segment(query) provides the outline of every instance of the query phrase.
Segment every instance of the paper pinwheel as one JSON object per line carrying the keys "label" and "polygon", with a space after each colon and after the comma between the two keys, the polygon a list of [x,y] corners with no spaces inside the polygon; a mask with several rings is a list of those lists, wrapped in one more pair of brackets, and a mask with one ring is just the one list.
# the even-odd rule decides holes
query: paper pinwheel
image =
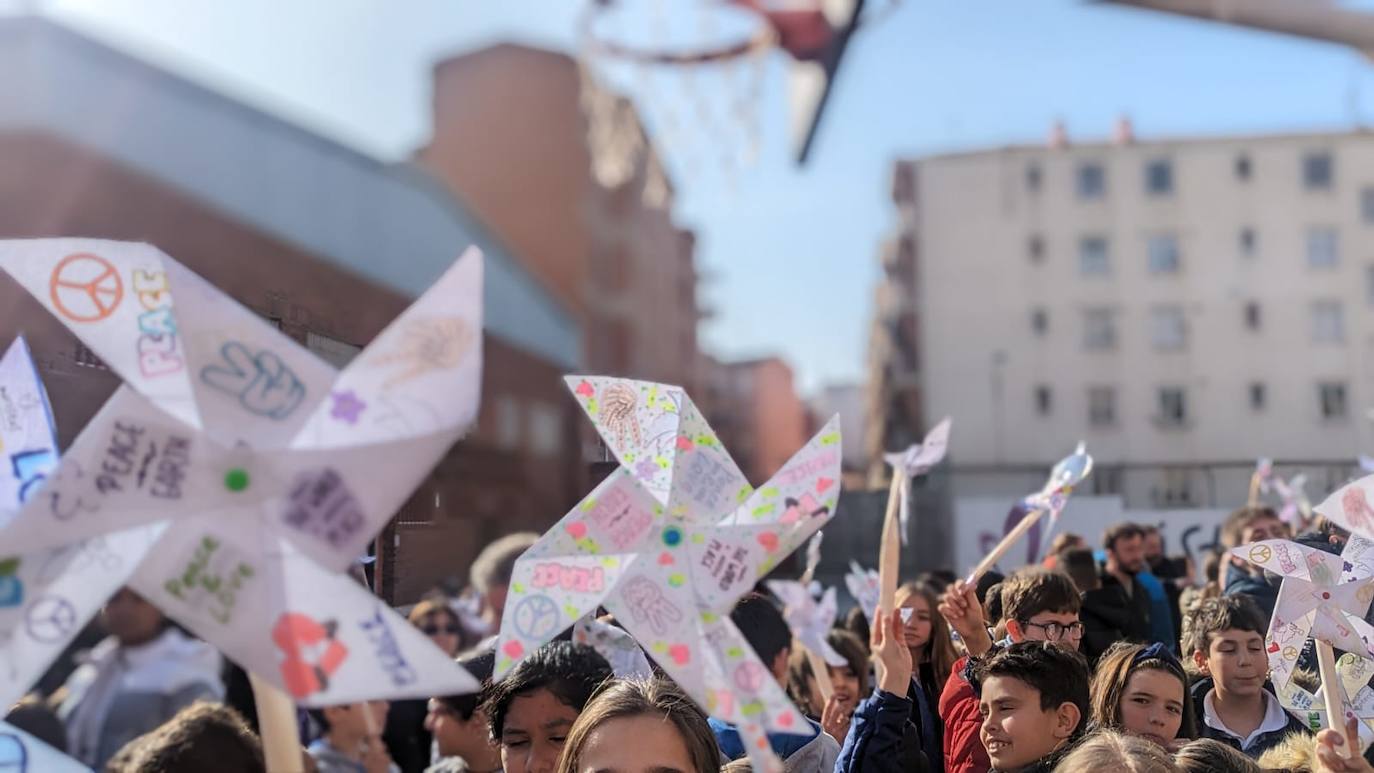
{"label": "paper pinwheel", "polygon": [[1306,475],[1298,474],[1288,481],[1276,476],[1270,481],[1270,486],[1280,496],[1283,506],[1279,514],[1282,520],[1297,529],[1303,523],[1311,517],[1312,507],[1305,493]]}
{"label": "paper pinwheel", "polygon": [[680,686],[713,716],[738,725],[760,770],[777,762],[768,750],[765,731],[807,733],[807,723],[728,617],[736,602],[782,559],[797,548],[833,515],[839,488],[840,434],[834,418],[760,489],[752,491],[689,398],[680,388],[628,380],[572,377],[569,385],[622,465],[538,541],[516,563],[498,642],[496,678],[585,614],[603,604]]}
{"label": "paper pinwheel", "polygon": [[1352,537],[1341,555],[1334,555],[1287,540],[1267,540],[1237,547],[1231,551],[1233,555],[1283,577],[1267,639],[1267,650],[1273,683],[1280,688],[1287,686],[1307,639],[1311,638],[1348,652],[1370,656],[1374,629],[1362,619],[1374,598],[1374,576],[1368,568],[1371,543],[1359,537]]}
{"label": "paper pinwheel", "polygon": [[[1336,667],[1344,693],[1341,697],[1347,718],[1352,716],[1360,720],[1359,727],[1361,751],[1374,741],[1374,688],[1369,687],[1369,660],[1347,653],[1339,659]],[[1286,687],[1276,690],[1281,705],[1313,732],[1332,727],[1325,704],[1324,688],[1320,688],[1314,693],[1299,686],[1294,679]]]}
{"label": "paper pinwheel", "polygon": [[[481,341],[481,258],[475,253],[459,261],[341,372],[337,371],[169,257],[149,245],[67,239],[0,242],[0,265],[125,381],[75,441],[52,476],[3,533],[6,549],[28,554],[155,523],[168,527],[128,583],[164,612],[259,676],[284,688],[302,705],[326,705],[370,698],[419,696],[475,690],[477,683],[387,607],[339,572],[348,567],[474,417],[478,399]],[[54,593],[47,628],[22,627],[0,662],[19,651],[22,677],[29,680],[70,638],[95,609]],[[137,563],[136,552],[117,545],[115,555]],[[102,601],[118,584],[98,588]]]}
{"label": "paper pinwheel", "polygon": [[966,583],[973,584],[988,570],[1046,513],[1050,514],[1052,532],[1074,488],[1092,472],[1094,460],[1086,451],[1085,443],[1080,441],[1074,453],[1057,462],[1041,491],[1026,497],[1015,505],[1012,512],[1024,511],[1017,524],[971,572],[966,579]]}
{"label": "paper pinwheel", "polygon": [[589,615],[579,619],[573,628],[573,642],[594,648],[605,659],[617,677],[650,679],[654,676],[653,669],[643,651],[633,636],[616,626],[599,620]]}
{"label": "paper pinwheel", "polygon": [[1374,475],[1368,475],[1345,485],[1330,494],[1315,510],[1319,514],[1333,521],[1348,530],[1374,541]]}
{"label": "paper pinwheel", "polygon": [[840,667],[848,662],[830,646],[826,637],[834,623],[837,612],[836,590],[832,587],[827,589],[819,601],[813,597],[806,586],[794,581],[768,581],[768,588],[783,602],[785,618],[795,638],[810,651],[819,655],[830,665]]}
{"label": "paper pinwheel", "polygon": [[26,773],[30,771],[46,773],[89,773],[90,769],[14,726],[0,722],[0,770],[9,773]]}
{"label": "paper pinwheel", "polygon": [[881,592],[879,574],[876,570],[864,568],[855,561],[850,561],[850,572],[845,575],[846,588],[867,617],[872,617],[872,612],[879,604]]}
{"label": "paper pinwheel", "polygon": [[[56,434],[48,399],[23,338],[19,336],[0,359],[0,510],[15,510],[37,490],[56,466],[58,455]],[[0,526],[4,526],[7,516],[0,515]]]}
{"label": "paper pinwheel", "polygon": [[900,514],[899,531],[902,545],[908,544],[908,527],[910,515],[910,496],[912,479],[925,473],[943,459],[946,455],[951,424],[951,418],[946,418],[929,431],[921,443],[913,445],[901,452],[884,454],[884,461],[894,469],[893,475],[900,476]]}

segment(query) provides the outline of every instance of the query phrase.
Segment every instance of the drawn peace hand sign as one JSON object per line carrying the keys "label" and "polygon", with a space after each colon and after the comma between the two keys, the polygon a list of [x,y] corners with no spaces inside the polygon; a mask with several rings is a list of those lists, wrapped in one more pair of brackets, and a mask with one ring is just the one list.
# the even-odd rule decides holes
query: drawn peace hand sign
{"label": "drawn peace hand sign", "polygon": [[305,397],[305,388],[292,370],[274,352],[263,350],[254,355],[241,343],[233,341],[224,344],[221,349],[224,364],[207,365],[201,372],[201,382],[220,391],[238,397],[242,407],[252,413],[277,420],[284,420],[298,407]]}

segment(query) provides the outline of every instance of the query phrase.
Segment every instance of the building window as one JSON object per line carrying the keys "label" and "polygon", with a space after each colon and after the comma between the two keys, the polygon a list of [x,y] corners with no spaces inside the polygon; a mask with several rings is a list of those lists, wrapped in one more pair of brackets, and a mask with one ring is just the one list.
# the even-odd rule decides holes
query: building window
{"label": "building window", "polygon": [[1331,190],[1333,181],[1333,164],[1331,154],[1325,151],[1309,152],[1303,157],[1302,170],[1304,187],[1308,190]]}
{"label": "building window", "polygon": [[521,407],[519,402],[515,397],[508,395],[497,395],[494,401],[495,415],[495,435],[494,440],[499,450],[514,451],[520,448],[522,432],[521,421]]}
{"label": "building window", "polygon": [[1110,261],[1106,237],[1083,237],[1079,243],[1080,273],[1085,276],[1105,276],[1110,274]]}
{"label": "building window", "polygon": [[1251,382],[1248,386],[1249,404],[1252,411],[1263,411],[1266,401],[1266,387],[1264,383],[1260,382]]}
{"label": "building window", "polygon": [[1145,170],[1146,182],[1146,190],[1148,194],[1159,196],[1170,195],[1173,191],[1172,163],[1167,159],[1157,159],[1147,162]]}
{"label": "building window", "polygon": [[557,457],[562,450],[563,434],[563,421],[558,408],[548,402],[536,401],[531,404],[529,411],[530,452],[543,457]]}
{"label": "building window", "polygon": [[1090,386],[1088,390],[1088,421],[1091,426],[1110,426],[1116,424],[1116,397],[1115,388],[1108,386]]}
{"label": "building window", "polygon": [[1243,227],[1239,233],[1239,246],[1242,257],[1252,257],[1256,254],[1257,242],[1256,231],[1250,227]]}
{"label": "building window", "polygon": [[1031,327],[1033,332],[1038,336],[1042,336],[1047,333],[1048,325],[1048,312],[1042,308],[1037,308],[1032,310],[1031,315]]}
{"label": "building window", "polygon": [[1183,426],[1187,422],[1186,395],[1184,389],[1179,387],[1161,387],[1158,391],[1158,405],[1159,413],[1157,417],[1158,421],[1161,425],[1173,427]]}
{"label": "building window", "polygon": [[1367,224],[1374,224],[1374,186],[1367,186],[1361,190],[1361,217],[1363,222]]}
{"label": "building window", "polygon": [[1374,306],[1374,265],[1368,265],[1365,270],[1366,284],[1366,298],[1367,304]]}
{"label": "building window", "polygon": [[1159,350],[1178,350],[1184,348],[1186,341],[1186,324],[1182,307],[1177,306],[1162,306],[1151,309],[1151,337],[1154,347]]}
{"label": "building window", "polygon": [[1325,300],[1312,303],[1312,339],[1314,343],[1339,343],[1344,340],[1343,319],[1343,310],[1339,301]]}
{"label": "building window", "polygon": [[1319,405],[1322,418],[1326,420],[1341,420],[1347,417],[1347,405],[1345,384],[1341,382],[1323,382],[1318,384]]}
{"label": "building window", "polygon": [[1110,308],[1091,308],[1085,310],[1085,332],[1084,345],[1086,350],[1109,350],[1115,347],[1116,336],[1114,314]]}
{"label": "building window", "polygon": [[1242,182],[1247,182],[1251,179],[1252,173],[1252,162],[1247,154],[1242,153],[1235,158],[1235,175],[1238,180]]}
{"label": "building window", "polygon": [[1077,174],[1077,189],[1078,197],[1085,200],[1094,199],[1099,199],[1105,196],[1105,171],[1100,162],[1085,162],[1079,166]]}
{"label": "building window", "polygon": [[1251,301],[1245,304],[1244,316],[1246,328],[1252,331],[1256,331],[1260,329],[1262,320],[1259,302]]}
{"label": "building window", "polygon": [[1036,162],[1032,162],[1027,165],[1025,178],[1027,191],[1031,193],[1037,193],[1041,190],[1043,173],[1040,165]]}
{"label": "building window", "polygon": [[89,348],[85,344],[78,342],[75,349],[74,360],[77,365],[102,370],[109,370],[108,366]]}
{"label": "building window", "polygon": [[1179,248],[1177,238],[1172,234],[1158,234],[1149,237],[1147,244],[1148,266],[1150,273],[1158,274],[1163,273],[1176,273],[1179,268]]}
{"label": "building window", "polygon": [[1034,390],[1034,397],[1037,414],[1041,416],[1048,416],[1052,410],[1052,395],[1051,388],[1047,385],[1040,384],[1036,386]]}
{"label": "building window", "polygon": [[1029,237],[1027,246],[1029,258],[1033,264],[1040,264],[1044,262],[1045,250],[1045,242],[1043,236],[1037,234]]}
{"label": "building window", "polygon": [[1306,234],[1307,260],[1309,267],[1316,268],[1333,268],[1339,263],[1339,243],[1338,232],[1334,227],[1326,226],[1314,226],[1308,228]]}

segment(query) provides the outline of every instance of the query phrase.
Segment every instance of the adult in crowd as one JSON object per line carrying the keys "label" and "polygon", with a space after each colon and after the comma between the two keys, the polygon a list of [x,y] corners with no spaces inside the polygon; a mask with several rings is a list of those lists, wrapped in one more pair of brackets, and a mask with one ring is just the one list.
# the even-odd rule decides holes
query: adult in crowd
{"label": "adult in crowd", "polygon": [[1127,604],[1128,614],[1124,619],[1123,636],[1129,640],[1139,642],[1151,641],[1151,597],[1137,576],[1145,569],[1144,550],[1144,531],[1138,524],[1126,522],[1113,525],[1104,533],[1103,544],[1106,554],[1106,560],[1100,575],[1102,586],[1106,588],[1116,587],[1121,589]]}
{"label": "adult in crowd", "polygon": [[102,610],[101,619],[109,635],[92,650],[87,660],[68,678],[57,714],[66,724],[69,755],[98,770],[126,743],[170,720],[179,711],[199,699],[220,700],[223,696],[220,655],[211,645],[188,637],[168,621],[157,608],[126,587],[115,593]]}

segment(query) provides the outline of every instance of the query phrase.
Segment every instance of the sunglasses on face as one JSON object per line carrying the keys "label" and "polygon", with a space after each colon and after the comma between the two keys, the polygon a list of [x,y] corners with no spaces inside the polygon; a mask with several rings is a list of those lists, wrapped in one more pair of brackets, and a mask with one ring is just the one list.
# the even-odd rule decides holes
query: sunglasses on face
{"label": "sunglasses on face", "polygon": [[461,633],[460,627],[456,624],[450,624],[446,626],[439,626],[431,624],[427,624],[418,629],[427,636],[434,636],[442,634],[457,635]]}

